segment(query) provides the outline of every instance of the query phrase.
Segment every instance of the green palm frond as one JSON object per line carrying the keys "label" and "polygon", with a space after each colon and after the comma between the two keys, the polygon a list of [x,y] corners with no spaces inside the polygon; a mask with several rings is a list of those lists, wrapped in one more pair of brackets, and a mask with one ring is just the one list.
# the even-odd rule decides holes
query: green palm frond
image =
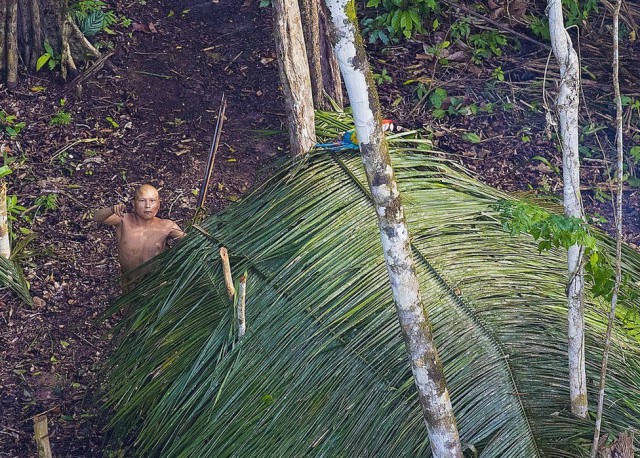
{"label": "green palm frond", "polygon": [[30,305],[32,304],[32,299],[29,293],[29,287],[24,277],[22,270],[15,261],[0,256],[0,285],[8,288],[12,290],[26,303]]}
{"label": "green palm frond", "polygon": [[[157,260],[157,274],[122,299],[118,306],[131,305],[135,310],[121,330],[120,343],[111,360],[106,403],[115,412],[109,428],[115,439],[134,439],[132,453],[142,456],[184,457],[419,456],[431,453],[392,299],[375,216],[359,156],[346,153],[320,153],[293,167],[283,167],[270,182],[240,203],[205,221],[175,248]],[[570,417],[566,343],[566,255],[558,250],[546,256],[538,254],[536,241],[524,236],[512,238],[504,232],[492,204],[508,196],[480,183],[444,158],[422,152],[430,143],[403,137],[390,139],[393,163],[404,200],[421,287],[449,387],[462,441],[475,447],[482,457],[573,457],[583,455],[591,443],[592,423]],[[615,431],[640,427],[640,344],[618,326],[608,382],[604,429]],[[247,335],[238,342],[232,302],[226,297],[218,254],[220,245],[228,248],[234,273],[248,272],[247,301]],[[590,303],[587,308],[587,361],[590,396],[595,394],[604,328],[604,304]],[[627,250],[624,267],[635,282],[640,280],[640,256]],[[331,119],[318,121],[329,131]],[[637,304],[627,304],[627,311],[637,310]],[[349,125],[347,117],[336,120]]]}

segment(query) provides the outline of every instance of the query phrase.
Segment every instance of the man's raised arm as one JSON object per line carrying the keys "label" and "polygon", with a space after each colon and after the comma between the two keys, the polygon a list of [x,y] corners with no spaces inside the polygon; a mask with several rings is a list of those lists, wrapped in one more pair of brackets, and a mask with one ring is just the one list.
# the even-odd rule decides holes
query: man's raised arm
{"label": "man's raised arm", "polygon": [[108,225],[117,225],[121,222],[123,217],[126,212],[126,207],[123,203],[119,203],[108,207],[102,208],[94,211],[94,215],[93,217],[94,221]]}

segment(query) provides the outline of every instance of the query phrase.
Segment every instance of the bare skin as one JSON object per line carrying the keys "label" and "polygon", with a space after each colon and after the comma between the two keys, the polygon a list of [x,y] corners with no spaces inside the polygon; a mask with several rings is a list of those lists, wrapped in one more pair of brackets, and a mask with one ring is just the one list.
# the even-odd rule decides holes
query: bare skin
{"label": "bare skin", "polygon": [[173,220],[159,218],[156,216],[160,207],[160,201],[157,189],[150,185],[146,184],[139,187],[135,194],[133,213],[128,213],[124,204],[119,203],[112,206],[96,210],[94,214],[94,221],[115,227],[119,260],[123,276],[123,290],[128,290],[133,282],[145,272],[140,270],[133,272],[139,266],[166,250],[168,240],[182,238],[185,234]]}

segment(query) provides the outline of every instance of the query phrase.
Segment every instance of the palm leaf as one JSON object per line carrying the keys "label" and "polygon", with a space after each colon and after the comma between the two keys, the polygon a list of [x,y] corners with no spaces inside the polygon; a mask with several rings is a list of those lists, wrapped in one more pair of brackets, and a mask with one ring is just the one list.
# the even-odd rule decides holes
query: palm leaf
{"label": "palm leaf", "polygon": [[22,270],[16,262],[0,256],[0,285],[7,287],[13,291],[26,303],[30,305],[32,304],[32,299],[29,293],[29,287],[24,277]]}
{"label": "palm leaf", "polygon": [[[119,345],[110,362],[107,403],[114,413],[109,429],[115,440],[133,439],[133,453],[142,456],[410,456],[431,453],[391,296],[374,211],[359,157],[345,153],[334,155],[320,152],[299,165],[283,167],[270,182],[240,203],[205,221],[171,252],[157,259],[157,274],[121,300],[117,306],[130,305],[136,310],[122,326]],[[508,196],[478,182],[444,158],[420,150],[430,148],[428,141],[391,138],[392,157],[406,208],[421,287],[444,368],[462,440],[487,457],[574,457],[584,454],[590,443],[592,423],[570,417],[566,344],[565,254],[557,250],[543,257],[530,237],[511,238],[503,231],[492,204]],[[640,425],[640,343],[618,326],[608,382],[604,427],[613,432]],[[234,272],[248,271],[247,335],[237,342],[233,304],[226,296],[217,252],[220,245],[228,247]],[[587,304],[587,367],[590,380],[597,380],[604,327],[603,304]],[[640,256],[627,250],[624,268],[635,281],[640,280]],[[332,117],[320,118],[323,128],[330,131]],[[350,121],[340,115],[336,123],[342,126]],[[637,304],[626,304],[627,311],[637,310]]]}

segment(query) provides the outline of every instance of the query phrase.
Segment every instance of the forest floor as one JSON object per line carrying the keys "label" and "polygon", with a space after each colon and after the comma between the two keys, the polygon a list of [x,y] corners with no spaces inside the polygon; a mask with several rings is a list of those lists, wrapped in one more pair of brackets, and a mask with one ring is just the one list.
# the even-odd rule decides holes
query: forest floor
{"label": "forest floor", "polygon": [[[103,455],[105,415],[100,410],[100,369],[110,350],[110,331],[119,318],[97,319],[120,294],[114,232],[91,221],[91,210],[130,200],[136,187],[147,182],[159,187],[163,206],[159,216],[176,220],[183,228],[193,215],[222,93],[228,97],[226,120],[207,202],[208,211],[215,212],[238,199],[262,179],[258,172],[286,152],[287,137],[282,131],[285,122],[272,34],[271,10],[252,0],[155,0],[108,3],[133,21],[134,26],[107,37],[116,47],[108,65],[83,84],[81,92],[45,71],[26,77],[13,92],[0,87],[0,108],[26,124],[16,139],[2,139],[14,161],[9,190],[27,210],[17,213],[13,231],[36,234],[20,255],[34,300],[34,307],[23,306],[8,290],[0,294],[0,457],[36,457],[32,417],[46,411],[54,457],[93,457]],[[445,65],[426,51],[430,44],[419,38],[384,49],[372,46],[370,50],[385,113],[404,128],[425,128],[437,149],[447,152],[487,183],[509,191],[541,190],[557,194],[561,191],[560,160],[553,140],[547,136],[541,86],[530,83],[538,80],[550,50],[533,42],[480,65],[470,63],[463,47],[447,51],[462,53]],[[591,157],[583,167],[585,205],[591,214],[598,213],[611,220],[607,171],[603,158]],[[640,197],[634,188],[626,187],[626,238],[631,244],[640,241]],[[419,102],[420,90],[446,89],[442,107],[450,112],[439,120],[428,97]],[[600,85],[584,83],[585,99],[596,102],[602,96]],[[607,68],[600,53],[593,51],[591,71]],[[631,48],[622,53],[631,62],[637,60],[639,50]],[[62,112],[72,115],[70,124],[54,124]],[[636,82],[630,78],[626,93],[639,93]],[[602,141],[610,142],[611,132],[607,126],[601,130]],[[612,114],[605,112],[597,122],[603,123]],[[496,78],[498,65],[506,78]],[[598,82],[609,81],[604,71]]]}

